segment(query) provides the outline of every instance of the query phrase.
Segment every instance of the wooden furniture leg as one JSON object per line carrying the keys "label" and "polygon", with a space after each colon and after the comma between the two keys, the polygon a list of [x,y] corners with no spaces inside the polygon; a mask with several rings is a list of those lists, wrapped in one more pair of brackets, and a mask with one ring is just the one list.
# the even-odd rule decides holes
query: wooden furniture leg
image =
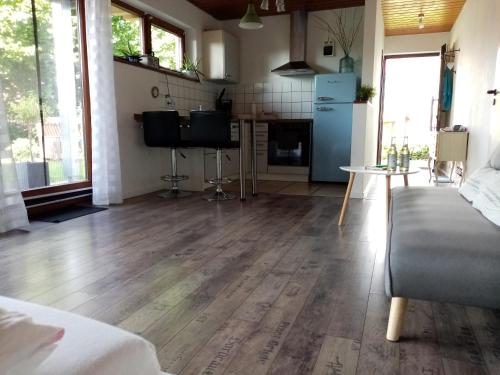
{"label": "wooden furniture leg", "polygon": [[389,219],[390,208],[391,200],[391,177],[392,176],[388,175],[386,177],[386,197],[387,215],[387,222]]}
{"label": "wooden furniture leg", "polygon": [[462,173],[459,185],[459,187],[461,187],[465,177],[466,169],[466,164],[465,162],[461,162],[462,169]]}
{"label": "wooden furniture leg", "polygon": [[405,315],[408,302],[408,299],[404,298],[397,297],[393,297],[391,301],[391,305],[388,325],[387,330],[386,339],[394,342],[399,340],[401,332],[404,322]]}
{"label": "wooden furniture leg", "polygon": [[434,159],[434,172],[435,182],[435,186],[439,186],[438,174],[439,162],[438,160]]}
{"label": "wooden furniture leg", "polygon": [[429,178],[429,184],[432,180],[432,169],[431,164],[432,158],[430,157],[428,158],[428,162]]}
{"label": "wooden furniture leg", "polygon": [[340,215],[338,224],[339,226],[343,225],[345,215],[350,197],[356,173],[350,171],[350,175],[346,193],[344,199]]}
{"label": "wooden furniture leg", "polygon": [[408,180],[408,176],[406,173],[405,175],[403,175],[404,180],[404,184],[407,188],[409,185]]}

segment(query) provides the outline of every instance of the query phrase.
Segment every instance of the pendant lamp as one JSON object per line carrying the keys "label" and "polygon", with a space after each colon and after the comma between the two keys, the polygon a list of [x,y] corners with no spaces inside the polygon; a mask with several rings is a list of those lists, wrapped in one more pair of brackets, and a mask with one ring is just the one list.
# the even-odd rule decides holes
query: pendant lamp
{"label": "pendant lamp", "polygon": [[239,26],[240,28],[250,30],[255,30],[259,29],[263,27],[263,24],[260,18],[256,12],[254,4],[251,1],[248,5],[246,13],[240,21]]}

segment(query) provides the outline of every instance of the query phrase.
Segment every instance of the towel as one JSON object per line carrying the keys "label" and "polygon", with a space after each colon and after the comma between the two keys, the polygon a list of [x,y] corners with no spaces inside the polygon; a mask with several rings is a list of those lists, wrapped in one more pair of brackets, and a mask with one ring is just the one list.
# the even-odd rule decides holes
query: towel
{"label": "towel", "polygon": [[451,109],[453,90],[453,70],[446,66],[444,72],[443,80],[442,95],[442,99],[441,104],[443,112],[449,112]]}

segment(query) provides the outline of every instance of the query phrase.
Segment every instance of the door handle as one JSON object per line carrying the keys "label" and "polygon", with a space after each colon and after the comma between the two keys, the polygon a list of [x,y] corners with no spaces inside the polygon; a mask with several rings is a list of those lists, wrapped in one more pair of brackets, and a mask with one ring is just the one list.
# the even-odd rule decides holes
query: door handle
{"label": "door handle", "polygon": [[319,111],[324,111],[322,112],[330,111],[334,111],[334,109],[329,107],[317,107],[316,110]]}
{"label": "door handle", "polygon": [[489,90],[488,89],[487,94],[493,95],[494,97],[493,101],[493,105],[496,105],[496,95],[500,93],[497,89],[491,89],[493,90]]}
{"label": "door handle", "polygon": [[317,98],[319,102],[320,101],[331,101],[335,99],[332,97],[322,96]]}

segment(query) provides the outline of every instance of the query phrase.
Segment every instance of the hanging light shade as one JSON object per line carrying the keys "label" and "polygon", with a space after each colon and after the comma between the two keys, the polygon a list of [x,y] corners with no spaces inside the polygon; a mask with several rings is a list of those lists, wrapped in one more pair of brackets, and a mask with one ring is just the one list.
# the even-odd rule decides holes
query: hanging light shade
{"label": "hanging light shade", "polygon": [[253,3],[249,3],[247,9],[247,11],[241,20],[240,19],[239,27],[243,29],[255,30],[263,27],[263,24],[260,18],[256,12],[255,8]]}

